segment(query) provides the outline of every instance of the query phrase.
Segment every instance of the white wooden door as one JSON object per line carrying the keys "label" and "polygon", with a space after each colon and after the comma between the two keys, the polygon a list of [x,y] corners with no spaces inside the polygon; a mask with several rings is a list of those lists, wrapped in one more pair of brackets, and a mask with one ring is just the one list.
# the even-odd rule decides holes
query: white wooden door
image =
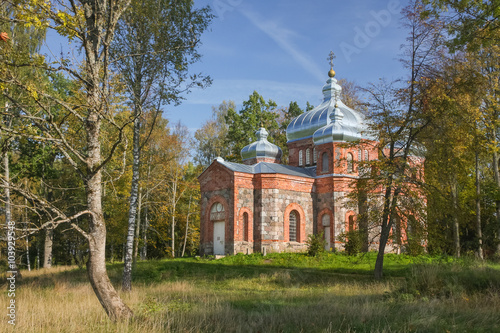
{"label": "white wooden door", "polygon": [[331,244],[330,235],[330,228],[331,227],[327,226],[325,227],[324,228],[324,233],[325,245],[325,249],[326,251],[330,251]]}
{"label": "white wooden door", "polygon": [[223,221],[219,222],[214,222],[214,238],[213,242],[214,246],[214,255],[224,255],[225,253],[225,223],[226,222]]}

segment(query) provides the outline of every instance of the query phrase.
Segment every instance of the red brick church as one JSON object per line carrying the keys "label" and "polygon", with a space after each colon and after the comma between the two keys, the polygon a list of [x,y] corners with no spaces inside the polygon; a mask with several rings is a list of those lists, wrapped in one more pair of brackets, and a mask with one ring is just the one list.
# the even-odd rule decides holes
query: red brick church
{"label": "red brick church", "polygon": [[[351,191],[350,183],[359,177],[356,161],[377,159],[377,151],[372,147],[363,115],[347,106],[340,100],[341,88],[335,78],[335,72],[331,69],[326,85],[322,89],[324,98],[321,104],[295,118],[287,128],[287,143],[289,150],[289,165],[280,164],[281,149],[267,140],[268,132],[262,127],[257,132],[257,140],[244,148],[241,152],[243,164],[234,163],[218,158],[199,176],[201,191],[201,222],[200,249],[202,255],[215,255],[262,252],[306,251],[306,240],[310,234],[323,232],[328,249],[340,249],[343,245],[338,239],[339,234],[355,228],[357,209],[346,208],[346,194]],[[364,142],[350,147],[345,142]]]}

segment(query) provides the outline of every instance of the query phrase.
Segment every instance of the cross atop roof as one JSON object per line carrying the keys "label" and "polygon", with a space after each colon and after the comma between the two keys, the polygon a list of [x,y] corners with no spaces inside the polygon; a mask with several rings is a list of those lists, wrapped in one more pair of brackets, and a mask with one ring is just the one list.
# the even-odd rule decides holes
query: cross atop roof
{"label": "cross atop roof", "polygon": [[330,56],[326,59],[329,60],[330,65],[333,70],[333,59],[337,58],[336,57],[333,51],[330,51],[329,55]]}

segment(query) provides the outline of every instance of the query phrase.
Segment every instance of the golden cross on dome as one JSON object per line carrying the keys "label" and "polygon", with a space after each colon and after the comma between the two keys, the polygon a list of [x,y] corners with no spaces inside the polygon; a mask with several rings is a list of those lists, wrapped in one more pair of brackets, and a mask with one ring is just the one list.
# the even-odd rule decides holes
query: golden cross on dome
{"label": "golden cross on dome", "polygon": [[330,51],[329,55],[330,56],[326,59],[329,60],[330,65],[333,70],[333,59],[337,58],[336,57],[333,51]]}

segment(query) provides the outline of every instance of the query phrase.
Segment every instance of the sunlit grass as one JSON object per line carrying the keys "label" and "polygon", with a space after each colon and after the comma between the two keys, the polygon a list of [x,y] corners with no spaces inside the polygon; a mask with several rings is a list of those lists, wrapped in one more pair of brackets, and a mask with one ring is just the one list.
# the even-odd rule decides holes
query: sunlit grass
{"label": "sunlit grass", "polygon": [[[392,276],[382,281],[373,281],[366,267],[371,266],[370,257],[350,258],[327,256],[321,259],[297,255],[272,255],[264,258],[257,256],[237,256],[216,260],[192,259],[139,262],[136,268],[132,293],[120,295],[134,311],[135,317],[128,322],[114,323],[109,321],[86,279],[86,271],[74,267],[25,272],[16,294],[17,324],[13,329],[5,322],[0,324],[0,331],[11,332],[421,332],[489,332],[500,331],[500,298],[496,284],[498,272],[495,266],[466,265],[435,259],[415,259],[420,267],[410,263],[404,256],[387,262],[393,267]],[[109,274],[116,287],[120,286],[121,264],[109,265]],[[427,281],[434,284],[443,283],[451,292],[437,294],[434,287],[425,288]],[[478,276],[482,279],[474,290],[467,290],[467,285],[476,281]],[[0,302],[5,305],[8,299],[6,293],[1,293]],[[449,276],[458,276],[463,278],[447,280]]]}

